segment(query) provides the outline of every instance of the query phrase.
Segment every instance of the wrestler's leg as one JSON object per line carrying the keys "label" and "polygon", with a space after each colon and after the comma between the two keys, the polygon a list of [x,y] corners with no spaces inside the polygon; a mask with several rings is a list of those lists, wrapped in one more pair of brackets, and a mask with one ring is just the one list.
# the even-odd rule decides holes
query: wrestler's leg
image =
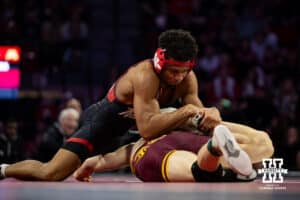
{"label": "wrestler's leg", "polygon": [[80,166],[81,162],[79,157],[74,153],[68,150],[64,149],[60,149],[50,161],[46,163],[44,163],[34,160],[27,160],[15,163],[10,165],[6,167],[5,172],[5,177],[11,177],[23,180],[28,180],[51,181],[58,181],[62,180],[66,178],[74,171]]}
{"label": "wrestler's leg", "polygon": [[213,155],[208,149],[208,144],[206,144],[199,150],[197,158],[197,163],[200,169],[210,172],[212,172],[216,171],[219,165],[219,161],[221,156]]}
{"label": "wrestler's leg", "polygon": [[[219,161],[221,156],[222,155],[229,164],[231,168],[240,174],[249,175],[252,171],[251,162],[249,157],[246,152],[242,150],[235,140],[233,135],[231,133],[225,126],[219,125],[214,130],[214,135],[211,140],[201,147],[197,155],[191,152],[185,151],[179,151],[177,150],[169,153],[165,158],[168,161],[162,163],[162,171],[163,177],[167,177],[167,181],[200,181],[203,177],[204,181],[209,181],[209,178],[214,181],[220,179],[221,174]],[[164,175],[164,170],[166,172]]]}
{"label": "wrestler's leg", "polygon": [[[219,173],[219,163],[221,155],[228,164],[229,167],[237,173],[243,175],[247,176],[251,174],[253,170],[252,168],[251,161],[248,155],[240,146],[236,141],[233,135],[228,128],[223,125],[219,125],[214,128],[213,136],[210,141],[199,150],[198,154],[197,167],[195,164],[192,169],[195,178],[198,178],[198,180],[201,180],[201,176],[203,175],[203,171],[208,172],[212,172]],[[217,175],[221,174],[210,174],[215,176],[214,179],[217,179]],[[202,178],[210,177],[206,173]]]}
{"label": "wrestler's leg", "polygon": [[232,133],[235,137],[238,143],[239,143],[243,150],[245,150],[249,156],[252,162],[252,163],[256,163],[261,162],[263,158],[268,158],[272,156],[274,152],[274,148],[271,140],[269,136],[266,132],[258,130],[255,129],[248,126],[243,125],[235,123],[227,122],[222,122],[222,124],[228,128]]}
{"label": "wrestler's leg", "polygon": [[221,156],[212,153],[211,150],[212,147],[208,147],[208,144],[206,144],[201,147],[197,155],[192,152],[179,150],[173,151],[167,158],[166,164],[162,163],[162,172],[164,179],[170,182],[189,182],[202,181],[206,182],[215,181],[222,181],[222,171],[220,167],[220,160]]}
{"label": "wrestler's leg", "polygon": [[[180,150],[176,150],[171,153],[168,158],[165,165],[162,165],[162,171],[164,179],[166,177],[167,180],[171,182],[190,182],[194,181],[194,178],[192,173],[191,172],[191,167],[193,163],[197,160],[197,155],[192,152]],[[166,168],[166,173],[164,176],[164,170],[163,168]]]}

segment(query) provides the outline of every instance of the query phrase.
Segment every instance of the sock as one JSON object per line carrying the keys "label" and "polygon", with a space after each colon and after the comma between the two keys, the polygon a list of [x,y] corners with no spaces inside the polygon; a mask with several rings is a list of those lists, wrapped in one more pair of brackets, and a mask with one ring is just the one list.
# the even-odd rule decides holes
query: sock
{"label": "sock", "polygon": [[213,149],[214,147],[215,149],[218,145],[214,139],[212,137],[211,141]]}
{"label": "sock", "polygon": [[217,171],[209,172],[208,171],[201,169],[198,165],[196,160],[192,165],[191,170],[192,173],[194,178],[197,182],[216,182],[221,180],[222,176],[222,172],[223,170],[221,165],[220,164],[216,170]]}
{"label": "sock", "polygon": [[214,146],[213,141],[211,138],[207,144],[207,148],[210,153],[214,156],[219,157],[221,156],[220,152],[218,152]]}
{"label": "sock", "polygon": [[0,172],[0,176],[5,177],[5,169],[10,165],[6,164],[1,164],[0,167],[1,171]]}

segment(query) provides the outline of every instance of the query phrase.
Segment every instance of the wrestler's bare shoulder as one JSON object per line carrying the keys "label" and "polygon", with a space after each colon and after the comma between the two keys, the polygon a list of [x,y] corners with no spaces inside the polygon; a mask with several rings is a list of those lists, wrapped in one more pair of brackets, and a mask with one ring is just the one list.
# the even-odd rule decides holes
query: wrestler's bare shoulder
{"label": "wrestler's bare shoulder", "polygon": [[153,78],[157,78],[157,76],[154,71],[153,66],[153,64],[151,60],[149,58],[148,60],[144,60],[138,63],[132,67],[128,70],[127,74],[130,79],[135,82],[136,81],[141,80],[145,81],[150,79]]}
{"label": "wrestler's bare shoulder", "polygon": [[157,82],[157,86],[159,84],[159,80],[156,75],[153,69],[152,62],[151,60],[145,60],[140,62],[129,68],[127,72],[120,77],[117,83],[116,89],[115,91],[116,95],[119,100],[120,101],[126,104],[132,104],[134,92],[137,86],[141,87],[143,88],[139,90],[142,90],[149,91],[149,87],[152,88],[154,84],[152,83]]}
{"label": "wrestler's bare shoulder", "polygon": [[150,75],[148,74],[154,73],[152,67],[152,62],[149,60],[144,60],[132,66],[119,78],[118,82],[124,83],[125,82],[133,82],[140,77],[145,75],[146,74]]}

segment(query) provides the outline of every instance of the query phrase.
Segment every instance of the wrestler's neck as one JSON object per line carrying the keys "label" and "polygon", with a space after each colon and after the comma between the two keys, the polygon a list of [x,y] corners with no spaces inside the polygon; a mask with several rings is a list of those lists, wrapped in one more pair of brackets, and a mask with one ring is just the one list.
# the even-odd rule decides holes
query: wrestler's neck
{"label": "wrestler's neck", "polygon": [[156,73],[155,71],[155,73],[159,79],[159,88],[164,89],[175,89],[176,87],[176,85],[172,85],[167,82],[164,77],[162,73]]}

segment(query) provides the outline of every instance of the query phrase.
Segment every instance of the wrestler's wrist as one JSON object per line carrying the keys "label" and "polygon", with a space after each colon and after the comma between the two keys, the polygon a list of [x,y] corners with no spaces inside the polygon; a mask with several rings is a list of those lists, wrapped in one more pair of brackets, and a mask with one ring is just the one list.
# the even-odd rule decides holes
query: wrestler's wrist
{"label": "wrestler's wrist", "polygon": [[205,113],[201,114],[203,113],[198,113],[192,117],[191,118],[192,125],[196,128],[199,129],[201,121],[203,120],[204,114]]}

